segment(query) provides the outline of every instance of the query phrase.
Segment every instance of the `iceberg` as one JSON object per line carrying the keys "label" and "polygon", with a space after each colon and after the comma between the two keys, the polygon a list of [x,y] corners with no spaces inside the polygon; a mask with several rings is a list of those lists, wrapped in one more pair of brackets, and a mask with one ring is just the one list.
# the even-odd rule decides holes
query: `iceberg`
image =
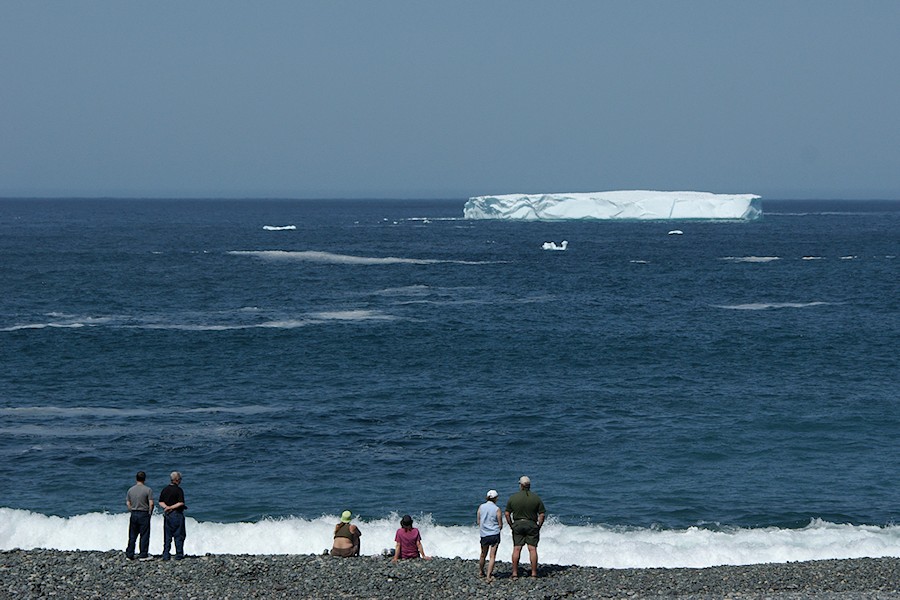
{"label": "iceberg", "polygon": [[762,215],[760,197],[752,194],[716,194],[707,192],[685,191],[679,192],[632,190],[584,193],[516,194],[470,197],[464,206],[464,219],[542,220],[546,221],[579,219],[594,220],[628,219],[633,220],[707,219],[754,220]]}

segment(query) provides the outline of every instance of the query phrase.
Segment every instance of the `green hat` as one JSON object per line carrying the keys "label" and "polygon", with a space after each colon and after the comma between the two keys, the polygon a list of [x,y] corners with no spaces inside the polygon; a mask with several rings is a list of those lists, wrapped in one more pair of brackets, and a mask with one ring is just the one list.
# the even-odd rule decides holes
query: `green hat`
{"label": "green hat", "polygon": [[349,523],[352,519],[352,515],[351,511],[347,510],[344,510],[341,516],[341,522],[345,523]]}

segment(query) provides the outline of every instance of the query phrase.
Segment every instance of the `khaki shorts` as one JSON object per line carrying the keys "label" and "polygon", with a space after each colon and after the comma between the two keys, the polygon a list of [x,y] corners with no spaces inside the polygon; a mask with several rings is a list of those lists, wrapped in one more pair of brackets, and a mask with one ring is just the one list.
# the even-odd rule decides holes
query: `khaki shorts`
{"label": "khaki shorts", "polygon": [[513,522],[511,529],[512,529],[513,545],[519,547],[525,545],[534,546],[538,546],[540,533],[540,529],[534,521],[522,519]]}

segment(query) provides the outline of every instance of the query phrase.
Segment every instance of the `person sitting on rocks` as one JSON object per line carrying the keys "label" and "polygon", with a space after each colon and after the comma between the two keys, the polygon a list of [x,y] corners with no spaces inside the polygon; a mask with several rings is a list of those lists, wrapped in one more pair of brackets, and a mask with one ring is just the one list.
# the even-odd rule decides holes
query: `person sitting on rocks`
{"label": "person sitting on rocks", "polygon": [[426,555],[422,543],[420,534],[418,529],[413,527],[413,521],[410,515],[404,515],[401,520],[401,528],[398,529],[395,535],[395,550],[393,562],[397,562],[400,559],[413,559],[421,557],[426,560],[430,560],[430,557]]}
{"label": "person sitting on rocks", "polygon": [[361,533],[358,527],[350,523],[352,519],[352,513],[348,510],[343,511],[339,524],[335,525],[333,546],[330,552],[332,556],[343,557],[351,557],[360,555],[360,541]]}

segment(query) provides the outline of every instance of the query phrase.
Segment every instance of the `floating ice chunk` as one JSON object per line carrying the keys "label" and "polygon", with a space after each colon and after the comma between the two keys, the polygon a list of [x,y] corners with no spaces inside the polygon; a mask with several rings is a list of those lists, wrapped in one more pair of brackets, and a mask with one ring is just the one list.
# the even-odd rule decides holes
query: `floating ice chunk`
{"label": "floating ice chunk", "polygon": [[675,192],[633,190],[584,193],[516,194],[470,197],[464,207],[464,219],[554,220],[581,219],[729,219],[752,220],[758,218],[762,213],[759,196],[748,194],[733,195],[691,191]]}
{"label": "floating ice chunk", "polygon": [[568,241],[564,239],[559,246],[553,241],[543,243],[542,248],[544,250],[564,251],[567,249]]}

